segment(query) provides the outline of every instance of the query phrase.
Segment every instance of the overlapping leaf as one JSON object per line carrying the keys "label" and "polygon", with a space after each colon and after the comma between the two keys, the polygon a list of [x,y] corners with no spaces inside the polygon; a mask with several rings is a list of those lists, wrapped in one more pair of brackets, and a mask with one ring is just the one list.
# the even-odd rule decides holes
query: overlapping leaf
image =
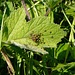
{"label": "overlapping leaf", "polygon": [[[71,63],[64,64],[60,64],[60,63],[56,66],[58,67],[52,68],[52,71],[58,70],[59,72],[61,69],[61,67],[64,71],[65,73],[67,70],[72,68],[75,67],[75,62],[71,62]],[[66,67],[67,67],[67,68],[66,69]]]}
{"label": "overlapping leaf", "polygon": [[62,0],[49,0],[46,2],[48,6],[52,9],[58,5],[58,4],[62,2]]}
{"label": "overlapping leaf", "polygon": [[71,6],[67,6],[71,9],[66,10],[66,14],[68,14],[74,17],[75,15],[75,4]]}
{"label": "overlapping leaf", "polygon": [[[30,49],[34,51],[44,53],[48,53],[42,49],[41,48],[44,47],[56,47],[57,43],[61,41],[61,38],[63,38],[65,34],[65,33],[61,28],[60,30],[60,26],[56,24],[52,23],[50,23],[48,17],[42,16],[38,16],[40,17],[35,18],[28,22],[25,21],[25,12],[23,8],[19,8],[19,9],[13,12],[7,19],[4,23],[3,29],[2,32],[3,33],[2,38],[2,42],[9,42],[13,43],[18,46],[28,49]],[[41,43],[38,41],[38,43],[32,39],[30,38],[33,37],[29,35],[31,34],[35,34],[33,35],[38,34],[39,36],[40,32],[42,34],[38,40],[39,40],[41,41],[43,38],[43,41],[44,43],[41,42]],[[41,47],[39,48],[37,47]]]}

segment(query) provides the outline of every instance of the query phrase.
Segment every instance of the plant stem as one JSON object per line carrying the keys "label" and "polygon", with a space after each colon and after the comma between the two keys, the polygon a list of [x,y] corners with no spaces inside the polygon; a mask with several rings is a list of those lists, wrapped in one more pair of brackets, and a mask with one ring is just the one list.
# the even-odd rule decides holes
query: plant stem
{"label": "plant stem", "polygon": [[22,59],[18,53],[17,55],[17,75],[20,75],[20,70]]}
{"label": "plant stem", "polygon": [[32,1],[35,2],[35,0]]}
{"label": "plant stem", "polygon": [[31,19],[29,15],[28,11],[24,2],[24,0],[21,0],[26,12],[26,14],[28,18],[29,22]]}
{"label": "plant stem", "polygon": [[30,75],[33,75],[33,52],[30,52]]}
{"label": "plant stem", "polygon": [[45,15],[46,17],[51,10],[50,8],[49,8],[46,13]]}
{"label": "plant stem", "polygon": [[[1,39],[2,41],[2,37],[3,33],[2,34],[3,28],[3,23],[6,11],[7,7],[6,9],[5,7],[4,12],[2,19],[1,30]],[[0,48],[1,46],[1,40],[0,42]]]}
{"label": "plant stem", "polygon": [[[69,42],[73,42],[74,44],[74,33],[71,27],[70,37],[69,38]],[[73,19],[72,26],[74,30],[75,20],[75,16]]]}
{"label": "plant stem", "polygon": [[7,63],[12,73],[15,73],[15,71],[10,60],[5,51],[3,47],[1,50],[1,52]]}
{"label": "plant stem", "polygon": [[68,56],[70,48],[70,44],[69,42],[68,47],[66,52],[65,61],[64,63],[66,63]]}
{"label": "plant stem", "polygon": [[23,59],[24,67],[24,75],[26,75],[26,74],[25,67],[26,69],[25,63],[25,59]]}
{"label": "plant stem", "polygon": [[43,75],[51,75],[49,74],[48,73],[48,69],[44,67],[47,66],[46,62],[46,58],[44,54],[43,56],[43,65],[45,74]]}
{"label": "plant stem", "polygon": [[29,10],[34,7],[41,2],[39,1],[37,2],[29,8],[26,10]]}
{"label": "plant stem", "polygon": [[73,27],[65,13],[62,7],[62,11],[66,19],[74,33],[75,33],[75,31]]}

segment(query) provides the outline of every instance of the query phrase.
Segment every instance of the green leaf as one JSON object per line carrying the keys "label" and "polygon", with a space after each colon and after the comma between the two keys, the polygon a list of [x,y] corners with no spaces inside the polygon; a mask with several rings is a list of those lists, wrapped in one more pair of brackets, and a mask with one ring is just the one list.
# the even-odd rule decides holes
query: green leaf
{"label": "green leaf", "polygon": [[16,45],[24,48],[27,49],[38,52],[43,53],[48,53],[42,49],[40,48],[45,47],[56,47],[57,43],[59,43],[66,33],[61,29],[60,30],[60,26],[56,24],[52,23],[51,24],[48,18],[49,17],[42,16],[38,16],[40,17],[35,18],[30,21],[26,23],[25,18],[25,12],[23,8],[19,8],[19,9],[13,12],[7,19],[4,23],[3,29],[2,34],[3,32],[2,38],[2,42],[10,42]]}
{"label": "green leaf", "polygon": [[31,2],[27,3],[26,6],[28,9],[28,11],[30,15],[31,19],[38,16],[44,16],[46,12],[46,7],[42,2],[38,1],[34,4],[32,0]]}
{"label": "green leaf", "polygon": [[[59,58],[61,61],[64,57],[65,59],[65,54],[68,47],[68,43],[64,43],[66,44],[60,44],[56,51],[57,51],[56,54],[56,58]],[[62,58],[62,59],[61,60],[61,58]]]}
{"label": "green leaf", "polygon": [[[31,39],[27,40],[28,38],[23,38],[28,29],[30,27],[26,24],[26,21],[25,21],[25,11],[24,8],[19,8],[19,9],[14,11],[13,13],[11,13],[11,15],[7,18],[7,20],[4,22],[4,25],[2,31],[3,34],[2,34],[2,38],[1,41],[6,42],[6,41],[10,41],[11,43],[14,43],[16,45],[20,47],[22,47],[26,49],[33,50],[33,51],[40,52],[40,53],[49,53],[45,51],[44,50],[37,47],[27,46],[28,44],[27,43],[29,43],[30,40],[31,40],[31,42],[33,42]],[[27,44],[27,45],[24,45],[24,44]],[[38,51],[38,49],[40,50]],[[12,36],[14,36],[12,37]],[[27,30],[26,30],[27,29]],[[27,42],[26,41],[27,41]],[[17,43],[16,43],[17,42]],[[26,42],[26,43],[25,43]]]}
{"label": "green leaf", "polygon": [[1,27],[2,17],[2,11],[0,9],[0,25]]}
{"label": "green leaf", "polygon": [[75,46],[71,48],[70,51],[72,57],[75,61]]}
{"label": "green leaf", "polygon": [[40,2],[40,3],[35,6],[37,10],[38,15],[40,16],[44,16],[46,12],[46,6],[44,5]]}
{"label": "green leaf", "polygon": [[1,47],[1,29],[0,31],[0,49]]}
{"label": "green leaf", "polygon": [[8,11],[13,11],[14,9],[12,2],[7,2],[5,3],[6,7],[10,10]]}
{"label": "green leaf", "polygon": [[67,72],[67,70],[72,68],[75,67],[75,62],[70,62],[72,63],[62,64],[59,63],[56,67],[52,68],[52,71],[58,70],[59,72],[62,68],[63,70],[63,72]]}
{"label": "green leaf", "polygon": [[70,6],[67,6],[71,9],[75,10],[75,4],[74,4]]}
{"label": "green leaf", "polygon": [[10,12],[14,11],[14,8],[12,2],[7,2],[6,0],[5,4],[6,12],[5,13],[4,20],[3,21],[7,19],[7,17],[12,13]]}
{"label": "green leaf", "polygon": [[[61,41],[61,38],[63,38],[63,35],[66,33],[61,29],[59,28],[61,27],[56,24],[52,23],[53,24],[49,23],[49,22],[48,18],[43,16],[44,17],[38,17],[33,19],[26,24],[25,24],[20,27],[18,26],[18,30],[17,28],[16,30],[17,26],[13,31],[10,35],[9,34],[8,41],[12,41],[12,43],[14,39],[16,43],[17,42],[21,42],[19,43],[24,44],[30,45],[29,44],[43,47],[56,47],[57,43]],[[43,42],[45,43],[39,43],[39,46],[38,43],[34,42],[31,38],[33,36],[30,36],[31,33],[35,35],[36,34],[40,34],[40,33],[44,34],[40,37],[41,38],[37,40],[39,40],[43,38],[44,39]],[[19,30],[19,29],[23,28],[22,29],[24,28],[24,31],[22,30],[23,31]],[[20,35],[23,34],[22,36]]]}
{"label": "green leaf", "polygon": [[[23,46],[22,42],[20,45],[20,41],[16,42],[12,41],[14,42],[11,41],[11,43],[15,45],[25,49],[35,51],[33,52],[38,52],[44,54],[48,54],[48,52],[41,48],[37,48],[39,47],[31,45],[26,45],[24,44]],[[19,42],[19,43],[18,44],[18,42]]]}
{"label": "green leaf", "polygon": [[48,0],[47,2],[48,6],[52,9],[57,6],[57,5],[63,1],[64,0]]}
{"label": "green leaf", "polygon": [[71,8],[66,10],[66,14],[68,14],[74,17],[75,15],[75,4],[71,5],[70,7],[70,5],[67,7]]}
{"label": "green leaf", "polygon": [[[13,12],[11,14],[4,23],[4,25],[2,30],[3,36],[2,34],[2,39],[0,40],[5,41],[7,41],[10,36],[13,32],[16,33],[13,31],[20,31],[21,28],[22,29],[21,27],[23,23],[26,23],[25,18],[26,15],[25,12],[24,8],[18,8],[20,9],[16,10]],[[20,38],[21,35],[20,34],[22,34],[24,30],[20,33],[21,32],[18,32],[19,34],[15,33],[17,34],[13,35],[13,39],[14,38],[18,35]],[[17,30],[18,28],[19,30]],[[15,35],[16,35],[16,36],[15,37]],[[18,38],[18,37],[17,36],[17,38]]]}
{"label": "green leaf", "polygon": [[66,10],[66,14],[73,16],[75,16],[75,10],[71,9],[67,9],[69,10]]}
{"label": "green leaf", "polygon": [[38,75],[40,75],[40,74],[35,66],[33,66],[34,71],[35,70]]}

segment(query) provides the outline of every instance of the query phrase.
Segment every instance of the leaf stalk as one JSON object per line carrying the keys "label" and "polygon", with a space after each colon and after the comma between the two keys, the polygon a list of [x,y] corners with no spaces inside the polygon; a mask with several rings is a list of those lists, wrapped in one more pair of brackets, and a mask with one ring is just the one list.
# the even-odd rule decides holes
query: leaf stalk
{"label": "leaf stalk", "polygon": [[26,14],[28,18],[29,22],[31,19],[29,15],[28,11],[25,4],[24,0],[21,0],[26,12]]}

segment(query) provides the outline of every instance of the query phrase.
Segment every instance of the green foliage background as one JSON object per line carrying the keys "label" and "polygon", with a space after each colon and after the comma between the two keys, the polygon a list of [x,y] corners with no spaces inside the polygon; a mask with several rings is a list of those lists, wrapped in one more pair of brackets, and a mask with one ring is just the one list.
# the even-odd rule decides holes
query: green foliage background
{"label": "green foliage background", "polygon": [[[9,58],[10,59],[15,71],[16,72],[12,74],[15,75],[34,75],[32,74],[39,75],[60,75],[73,75],[75,74],[74,70],[75,68],[74,64],[75,66],[75,46],[74,42],[75,40],[74,36],[75,30],[74,31],[75,19],[75,1],[73,0],[35,0],[35,2],[32,1],[34,0],[29,0],[25,1],[26,6],[28,10],[31,19],[29,22],[26,15],[25,10],[20,0],[16,1],[17,0],[8,0],[3,1],[1,0],[0,3],[0,23],[1,27],[0,36],[1,40],[0,41],[0,50],[4,49],[6,54]],[[6,61],[1,53],[0,54],[0,65],[1,63],[0,70],[1,70],[0,75],[10,75],[11,73],[9,69],[7,69]],[[33,37],[36,39],[38,36],[35,37],[34,35],[39,35],[39,38],[35,41],[34,40],[32,37]],[[50,11],[47,16],[44,16],[49,8],[50,10]],[[42,41],[41,42],[37,41],[38,40]],[[3,69],[4,71],[6,69],[6,70],[4,73]],[[39,34],[41,33],[42,35]]]}

